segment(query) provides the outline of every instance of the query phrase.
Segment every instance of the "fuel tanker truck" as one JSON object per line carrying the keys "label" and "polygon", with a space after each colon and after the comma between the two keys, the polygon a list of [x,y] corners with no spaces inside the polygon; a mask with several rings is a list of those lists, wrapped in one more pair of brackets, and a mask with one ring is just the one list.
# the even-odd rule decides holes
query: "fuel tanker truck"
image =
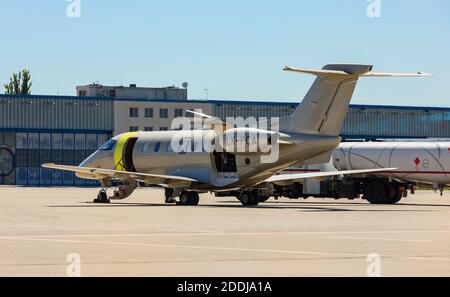
{"label": "fuel tanker truck", "polygon": [[[317,198],[354,199],[362,198],[373,204],[395,204],[408,195],[408,190],[412,195],[417,185],[429,185],[435,190],[440,190],[441,196],[446,185],[450,184],[450,142],[347,142],[340,145],[333,153],[329,163],[313,165],[300,165],[287,169],[284,173],[315,172],[323,171],[352,170],[382,168],[398,168],[393,171],[387,171],[380,173],[335,177],[316,180],[312,179],[295,181],[288,184],[284,183],[269,183],[264,188],[254,189],[267,199],[273,196],[277,199],[283,197],[294,199],[313,197]],[[227,196],[225,192],[219,196]]]}

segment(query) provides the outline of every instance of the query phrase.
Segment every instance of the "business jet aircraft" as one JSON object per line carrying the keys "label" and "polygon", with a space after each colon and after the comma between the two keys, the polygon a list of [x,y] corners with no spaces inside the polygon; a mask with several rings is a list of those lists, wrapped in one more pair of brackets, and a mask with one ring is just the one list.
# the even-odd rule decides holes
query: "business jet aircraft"
{"label": "business jet aircraft", "polygon": [[[175,202],[175,197],[179,196],[178,205],[197,205],[199,201],[199,193],[235,190],[240,192],[239,199],[243,205],[255,205],[264,200],[254,189],[269,182],[280,183],[292,180],[342,175],[372,173],[396,169],[392,168],[278,175],[284,169],[298,163],[307,164],[315,164],[328,161],[333,151],[341,142],[339,135],[355,88],[359,77],[396,76],[426,76],[426,73],[382,73],[372,72],[372,65],[335,64],[326,66],[321,70],[311,70],[286,67],[285,71],[304,73],[318,76],[304,99],[291,116],[279,119],[278,129],[230,126],[225,123],[222,127],[212,126],[208,129],[180,130],[152,132],[132,132],[119,135],[111,139],[77,167],[44,163],[43,167],[74,172],[79,178],[100,180],[103,187],[94,202],[108,203],[110,199],[124,199],[132,193],[140,182],[165,187],[166,202]],[[270,149],[249,150],[249,137],[256,134],[259,140],[265,140]],[[220,140],[225,138],[235,144],[243,140],[245,149],[240,151],[219,144]],[[113,197],[108,197],[106,190],[116,179],[125,183],[115,190]],[[201,143],[210,143],[209,150],[200,145],[200,150],[194,143],[195,137],[200,135]],[[211,117],[197,112],[192,112],[204,119],[211,119]],[[178,142],[183,149],[175,149]],[[276,151],[276,158],[271,158],[274,151]],[[195,150],[189,150],[189,142]]]}

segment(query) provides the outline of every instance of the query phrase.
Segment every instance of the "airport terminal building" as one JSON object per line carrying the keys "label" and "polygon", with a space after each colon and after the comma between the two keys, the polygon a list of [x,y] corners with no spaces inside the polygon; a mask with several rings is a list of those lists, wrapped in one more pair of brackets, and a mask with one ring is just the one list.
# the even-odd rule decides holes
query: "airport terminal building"
{"label": "airport terminal building", "polygon": [[[298,102],[289,103],[209,100],[187,100],[182,90],[173,93],[176,98],[159,99],[153,98],[124,98],[116,96],[90,97],[81,88],[82,96],[46,96],[34,95],[30,96],[0,95],[0,185],[49,186],[90,186],[98,183],[77,178],[72,173],[40,168],[41,164],[49,162],[68,165],[77,165],[112,136],[129,131],[157,131],[170,129],[171,120],[176,117],[183,116],[187,109],[202,109],[203,113],[209,114],[222,118],[238,116],[270,117],[280,117],[290,115],[297,106]],[[393,106],[372,106],[352,105],[349,111],[341,134],[345,139],[370,140],[381,138],[450,138],[450,108],[403,107]],[[109,95],[118,93],[108,90]]]}

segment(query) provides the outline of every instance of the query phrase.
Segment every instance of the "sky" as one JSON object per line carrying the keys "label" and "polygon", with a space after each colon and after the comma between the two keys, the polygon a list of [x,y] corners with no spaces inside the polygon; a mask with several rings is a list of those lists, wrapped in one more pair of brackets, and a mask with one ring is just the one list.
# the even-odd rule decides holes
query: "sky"
{"label": "sky", "polygon": [[[2,31],[0,42],[0,93],[12,73],[25,68],[30,69],[33,80],[32,94],[75,95],[75,86],[97,82],[107,85],[115,85],[135,83],[139,86],[180,86],[185,81],[189,83],[189,99],[205,99],[207,88],[209,99],[293,102],[301,100],[314,80],[313,76],[283,72],[282,67],[287,66],[317,69],[328,63],[373,63],[375,71],[424,71],[434,75],[429,78],[361,78],[351,103],[358,104],[437,106],[450,107],[450,0],[376,0],[382,5],[364,0],[316,0],[312,1],[288,0],[226,0],[136,0],[122,1],[100,0],[80,0],[81,16],[72,18],[67,15],[68,0],[1,0],[0,5],[0,24]],[[369,17],[367,11],[369,5],[380,8],[380,17]]]}

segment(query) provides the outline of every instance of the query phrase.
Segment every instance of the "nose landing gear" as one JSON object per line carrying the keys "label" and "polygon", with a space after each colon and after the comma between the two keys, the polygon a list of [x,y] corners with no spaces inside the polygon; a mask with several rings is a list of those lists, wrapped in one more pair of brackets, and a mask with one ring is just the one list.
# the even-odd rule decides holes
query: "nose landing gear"
{"label": "nose landing gear", "polygon": [[94,203],[104,204],[108,204],[110,203],[110,199],[109,199],[107,194],[106,189],[101,189],[98,194],[96,199],[93,200]]}
{"label": "nose landing gear", "polygon": [[137,187],[137,182],[133,180],[124,181],[123,184],[116,186],[112,196],[108,197],[107,191],[107,187],[108,188],[112,186],[111,181],[105,180],[103,181],[102,182],[102,190],[100,190],[98,194],[96,199],[94,199],[93,203],[110,203],[110,200],[123,200],[129,197],[134,191]]}

